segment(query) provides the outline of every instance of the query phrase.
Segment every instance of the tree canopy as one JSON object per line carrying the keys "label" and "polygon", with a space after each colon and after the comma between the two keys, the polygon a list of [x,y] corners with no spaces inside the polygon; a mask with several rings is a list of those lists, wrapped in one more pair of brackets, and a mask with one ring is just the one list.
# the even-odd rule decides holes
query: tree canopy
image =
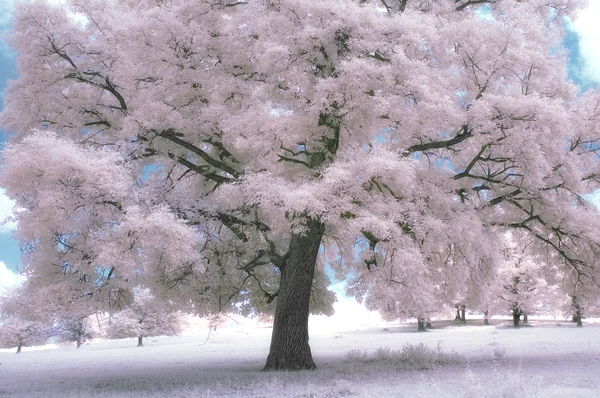
{"label": "tree canopy", "polygon": [[423,316],[437,301],[478,296],[476,279],[485,279],[500,262],[504,232],[529,237],[539,257],[570,269],[575,285],[596,283],[600,228],[597,210],[583,197],[598,188],[598,94],[581,94],[566,77],[566,52],[559,46],[564,32],[563,17],[573,16],[583,1],[365,0],[131,1],[73,0],[59,7],[43,1],[19,2],[11,42],[18,53],[19,79],[10,83],[0,124],[15,135],[3,154],[1,183],[17,204],[18,237],[24,249],[25,272],[45,283],[61,283],[102,304],[119,306],[136,286],[151,287],[154,294],[204,314],[225,311],[262,312],[276,310],[272,345],[265,369],[315,368],[308,343],[308,311],[330,313],[333,298],[323,266],[328,263],[371,308]]}

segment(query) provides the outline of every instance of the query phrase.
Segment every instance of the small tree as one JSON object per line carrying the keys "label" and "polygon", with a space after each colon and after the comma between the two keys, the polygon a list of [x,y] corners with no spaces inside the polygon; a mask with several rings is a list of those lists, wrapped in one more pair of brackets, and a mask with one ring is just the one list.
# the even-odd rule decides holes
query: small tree
{"label": "small tree", "polygon": [[182,328],[182,318],[178,313],[174,312],[166,306],[164,302],[155,299],[150,293],[148,289],[136,289],[134,301],[130,306],[112,317],[111,323],[107,330],[107,335],[111,338],[119,338],[138,337],[138,347],[143,346],[143,338],[162,335],[176,335],[180,333]]}
{"label": "small tree", "polygon": [[49,336],[49,319],[44,315],[45,311],[45,305],[35,305],[34,300],[27,294],[24,284],[13,288],[0,297],[0,348],[8,348],[17,347],[17,353],[20,353],[23,347],[39,345],[45,344]]}
{"label": "small tree", "polygon": [[16,353],[20,353],[23,347],[27,347],[45,344],[49,336],[48,333],[48,329],[44,324],[14,316],[6,319],[0,325],[0,348],[10,348],[17,347]]}
{"label": "small tree", "polygon": [[75,342],[77,347],[80,348],[83,343],[90,339],[94,338],[95,334],[93,328],[93,322],[88,316],[84,317],[76,317],[62,316],[57,319],[56,324],[53,330],[53,334],[59,342]]}

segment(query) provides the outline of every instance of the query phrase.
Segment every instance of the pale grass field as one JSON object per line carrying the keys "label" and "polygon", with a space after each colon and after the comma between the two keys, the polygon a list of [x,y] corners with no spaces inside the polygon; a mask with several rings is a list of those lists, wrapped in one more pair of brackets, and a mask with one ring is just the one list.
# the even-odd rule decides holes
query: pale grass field
{"label": "pale grass field", "polygon": [[316,371],[292,372],[260,372],[268,353],[271,328],[254,320],[238,318],[218,327],[207,341],[208,327],[202,320],[184,336],[148,338],[145,347],[137,349],[135,339],[111,341],[95,340],[77,350],[72,346],[52,346],[26,348],[17,356],[13,350],[0,350],[0,397],[325,397],[595,397],[600,396],[600,327],[588,320],[580,330],[564,320],[532,320],[529,327],[512,330],[507,320],[495,320],[492,326],[482,326],[480,319],[471,320],[465,327],[449,322],[434,322],[434,330],[417,334],[415,323],[387,324],[358,307],[338,305],[338,313],[331,318],[313,317],[310,322],[312,351],[318,367]]}

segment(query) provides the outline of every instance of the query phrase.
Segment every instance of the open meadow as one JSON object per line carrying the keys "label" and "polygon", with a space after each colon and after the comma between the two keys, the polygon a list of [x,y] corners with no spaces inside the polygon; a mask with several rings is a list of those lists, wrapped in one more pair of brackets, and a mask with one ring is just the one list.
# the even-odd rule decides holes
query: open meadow
{"label": "open meadow", "polygon": [[229,320],[208,335],[208,324],[200,320],[184,336],[148,338],[143,348],[136,347],[136,339],[95,340],[76,350],[74,346],[25,347],[19,356],[12,350],[0,350],[0,397],[345,397],[591,397],[600,395],[600,326],[588,320],[581,329],[561,319],[530,319],[530,325],[517,330],[511,329],[509,320],[492,319],[491,326],[482,326],[482,319],[472,319],[464,326],[448,321],[434,321],[432,330],[418,334],[415,323],[385,323],[359,305],[347,301],[336,303],[336,315],[329,318],[318,316],[310,318],[311,346],[318,369],[314,371],[288,372],[261,372],[269,351],[271,327],[252,319],[237,318]]}

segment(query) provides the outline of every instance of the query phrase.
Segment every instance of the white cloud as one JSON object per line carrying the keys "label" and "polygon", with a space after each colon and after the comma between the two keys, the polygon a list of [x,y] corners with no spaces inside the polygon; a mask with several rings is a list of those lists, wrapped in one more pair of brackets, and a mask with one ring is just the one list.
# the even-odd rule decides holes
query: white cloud
{"label": "white cloud", "polygon": [[588,201],[592,203],[599,209],[600,209],[600,190],[597,190],[592,193],[587,195],[584,195],[584,198]]}
{"label": "white cloud", "polygon": [[[16,53],[3,39],[2,35],[10,31],[11,25],[13,20],[15,9],[15,4],[16,0],[0,0],[0,57],[5,57],[12,61],[16,57]],[[68,15],[75,21],[84,25],[89,21],[83,14],[69,12]],[[50,4],[60,6],[66,3],[69,0],[49,0]]]}
{"label": "white cloud", "polygon": [[25,280],[24,276],[12,271],[0,260],[0,294],[4,293],[8,288],[18,285]]}
{"label": "white cloud", "polygon": [[[9,29],[11,24],[14,13],[15,5],[15,0],[0,0],[0,35],[6,33]],[[15,57],[15,53],[6,43],[1,36],[0,37],[0,56],[5,57],[11,59]]]}
{"label": "white cloud", "polygon": [[13,216],[15,202],[10,199],[5,193],[4,189],[0,189],[0,233],[4,233],[9,232],[17,228],[17,224],[13,221],[7,221],[9,217]]}
{"label": "white cloud", "polygon": [[14,6],[15,0],[0,0],[0,27],[4,27],[10,24],[14,12],[15,4]]}
{"label": "white cloud", "polygon": [[587,8],[580,12],[578,18],[573,24],[576,31],[581,37],[580,45],[581,55],[586,59],[587,64],[583,72],[586,77],[596,82],[600,82],[600,22],[600,1],[596,0],[590,0]]}

